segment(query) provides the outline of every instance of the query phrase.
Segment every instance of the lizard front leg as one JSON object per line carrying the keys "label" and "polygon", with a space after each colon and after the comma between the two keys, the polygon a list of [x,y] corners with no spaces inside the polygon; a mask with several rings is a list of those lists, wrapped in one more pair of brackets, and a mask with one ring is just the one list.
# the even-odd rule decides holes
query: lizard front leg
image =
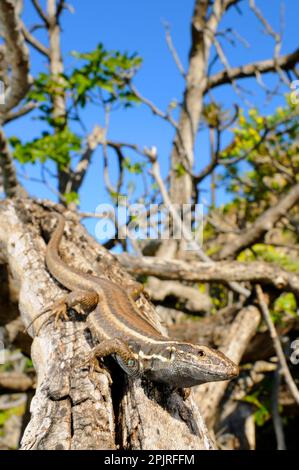
{"label": "lizard front leg", "polygon": [[140,375],[140,371],[138,358],[125,342],[117,338],[112,339],[104,340],[102,342],[93,348],[88,356],[86,363],[91,363],[94,370],[95,368],[94,364],[96,358],[99,357],[104,358],[110,355],[115,355],[118,363],[122,368],[129,376],[136,377]]}
{"label": "lizard front leg", "polygon": [[99,296],[97,292],[93,291],[83,291],[79,290],[77,291],[73,291],[60,299],[51,306],[49,310],[53,313],[50,315],[55,315],[55,324],[57,327],[57,323],[60,317],[67,319],[67,310],[78,306],[82,309],[84,313],[88,313],[95,309],[99,301]]}
{"label": "lizard front leg", "polygon": [[[33,323],[40,317],[48,312],[51,312],[46,321],[51,317],[55,315],[55,326],[57,327],[58,320],[62,317],[66,320],[68,319],[67,313],[68,309],[73,308],[77,306],[81,307],[84,313],[88,313],[94,309],[95,309],[99,301],[100,295],[95,291],[86,291],[76,290],[78,291],[73,291],[59,299],[53,304],[45,308],[41,313],[37,315],[27,327],[26,330],[28,330]],[[44,321],[40,326],[36,332],[36,336],[38,335],[40,330],[45,323]]]}

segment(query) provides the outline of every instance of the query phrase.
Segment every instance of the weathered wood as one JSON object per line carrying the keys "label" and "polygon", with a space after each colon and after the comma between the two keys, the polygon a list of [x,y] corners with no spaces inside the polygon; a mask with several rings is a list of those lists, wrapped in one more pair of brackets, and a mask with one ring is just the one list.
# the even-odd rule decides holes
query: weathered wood
{"label": "weathered wood", "polygon": [[[57,329],[52,322],[42,327],[38,337],[33,338],[32,357],[37,373],[37,389],[31,405],[32,416],[22,439],[22,449],[112,449],[119,445],[123,448],[154,448],[167,449],[170,444],[173,449],[210,449],[214,446],[196,406],[190,399],[183,403],[179,394],[165,388],[162,399],[158,401],[156,387],[149,383],[128,383],[122,398],[112,400],[111,387],[106,374],[90,373],[87,367],[81,364],[90,350],[91,344],[84,318],[73,318],[69,321],[62,322]],[[29,199],[21,201],[4,201],[0,203],[0,242],[1,260],[6,262],[13,277],[19,285],[19,306],[23,321],[26,325],[42,310],[62,294],[62,290],[46,271],[44,261],[45,244],[38,227],[42,225],[44,231],[52,231],[55,222],[50,213],[53,207],[60,209],[51,203],[42,206]],[[67,234],[62,244],[62,252],[67,262],[77,267],[101,274],[125,286],[133,282],[113,257],[92,238],[78,222],[74,214],[67,212]],[[158,325],[155,311],[143,296],[139,302],[142,312]],[[39,319],[29,333],[34,333],[44,319]],[[154,416],[158,432],[152,434]],[[119,410],[116,424],[113,406]]]}
{"label": "weathered wood", "polygon": [[286,271],[272,264],[259,261],[245,263],[236,261],[202,262],[187,262],[180,260],[162,260],[155,257],[136,257],[126,253],[117,255],[117,258],[124,267],[130,272],[136,275],[146,275],[155,276],[160,279],[182,280],[190,282],[218,282],[226,284],[229,282],[257,282],[271,285],[280,290],[284,289],[293,292],[299,299],[299,277],[294,273]]}

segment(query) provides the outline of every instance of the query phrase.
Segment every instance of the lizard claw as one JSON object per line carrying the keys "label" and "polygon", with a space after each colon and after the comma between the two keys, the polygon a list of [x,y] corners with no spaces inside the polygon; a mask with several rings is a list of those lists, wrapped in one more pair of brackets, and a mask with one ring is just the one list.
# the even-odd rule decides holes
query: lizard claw
{"label": "lizard claw", "polygon": [[48,315],[47,319],[43,322],[35,332],[35,336],[38,336],[41,329],[48,320],[54,315],[55,317],[55,329],[58,325],[59,317],[63,317],[66,321],[68,319],[67,312],[67,305],[64,298],[61,299],[43,309],[29,324],[26,328],[25,331],[29,331],[28,330],[37,319],[44,315],[48,312],[50,312],[50,315]]}
{"label": "lizard claw", "polygon": [[95,372],[98,373],[103,374],[107,377],[109,385],[112,385],[112,380],[110,374],[107,369],[103,365],[101,366],[96,356],[95,356],[92,351],[83,362],[81,366],[89,366],[89,373],[93,380],[94,378],[95,380]]}
{"label": "lizard claw", "polygon": [[54,304],[51,309],[52,313],[55,317],[55,328],[59,327],[58,326],[59,319],[62,317],[64,320],[68,320],[67,310],[67,306],[64,300],[62,299],[61,299]]}

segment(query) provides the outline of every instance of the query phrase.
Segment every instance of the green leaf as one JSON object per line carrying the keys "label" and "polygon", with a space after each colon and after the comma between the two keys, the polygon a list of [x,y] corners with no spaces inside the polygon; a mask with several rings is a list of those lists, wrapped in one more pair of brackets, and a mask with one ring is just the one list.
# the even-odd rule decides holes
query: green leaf
{"label": "green leaf", "polygon": [[53,134],[45,133],[39,138],[35,139],[31,142],[23,144],[19,141],[13,140],[14,151],[12,156],[21,163],[34,163],[38,161],[45,163],[48,159],[55,162],[62,168],[69,165],[72,155],[81,151],[81,138],[67,128],[59,132]]}
{"label": "green leaf", "polygon": [[64,193],[63,197],[64,196],[65,197],[67,204],[74,203],[79,206],[80,202],[78,193],[74,192],[67,192],[69,193]]}
{"label": "green leaf", "polygon": [[180,177],[186,174],[186,171],[184,166],[180,163],[176,165],[175,169],[178,177]]}

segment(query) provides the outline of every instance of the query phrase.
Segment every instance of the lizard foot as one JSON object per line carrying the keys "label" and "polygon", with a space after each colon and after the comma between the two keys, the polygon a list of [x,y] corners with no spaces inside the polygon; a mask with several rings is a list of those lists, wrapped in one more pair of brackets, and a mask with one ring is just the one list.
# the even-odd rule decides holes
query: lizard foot
{"label": "lizard foot", "polygon": [[66,299],[61,299],[53,304],[50,310],[55,317],[55,328],[57,328],[60,317],[61,318],[65,319],[63,320],[68,320],[67,310],[67,306],[65,300]]}
{"label": "lizard foot", "polygon": [[95,379],[95,372],[97,373],[104,374],[106,377],[110,386],[113,384],[110,373],[108,371],[102,363],[100,366],[100,363],[96,356],[95,356],[93,352],[91,352],[83,363],[82,365],[85,366],[89,365],[89,374],[94,381]]}
{"label": "lizard foot", "polygon": [[54,315],[55,317],[55,327],[57,327],[59,318],[62,317],[66,320],[68,319],[67,312],[67,306],[66,302],[65,297],[64,297],[55,302],[55,303],[48,306],[41,311],[28,325],[25,329],[25,331],[28,331],[29,329],[36,320],[47,313],[50,312],[50,313],[47,318],[39,327],[35,332],[35,336],[38,336],[41,329],[45,323],[47,323],[50,318]]}

